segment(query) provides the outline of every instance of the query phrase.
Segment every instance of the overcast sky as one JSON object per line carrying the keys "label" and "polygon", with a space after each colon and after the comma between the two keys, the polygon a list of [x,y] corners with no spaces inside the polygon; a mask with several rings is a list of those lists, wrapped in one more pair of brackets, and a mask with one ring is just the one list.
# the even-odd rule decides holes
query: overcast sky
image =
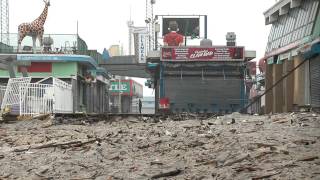
{"label": "overcast sky", "polygon": [[[145,14],[145,0],[51,0],[47,21],[45,25],[45,33],[58,34],[76,34],[77,20],[79,23],[79,34],[86,42],[90,49],[97,49],[99,52],[113,44],[123,44],[125,50],[127,53],[128,39],[128,29],[126,23],[130,16],[130,6],[133,20],[136,26],[144,26]],[[237,45],[244,46],[249,50],[256,50],[258,59],[263,57],[270,26],[265,26],[263,12],[272,6],[276,0],[198,0],[194,1],[178,0],[157,0],[154,9],[154,14],[159,14],[163,15],[172,14],[176,15],[181,14],[208,15],[208,38],[212,40],[214,45],[225,45],[225,36],[227,32],[235,32],[237,36]],[[43,0],[9,0],[10,12],[10,33],[17,33],[17,28],[20,23],[25,22],[31,22],[40,15],[44,7]]]}

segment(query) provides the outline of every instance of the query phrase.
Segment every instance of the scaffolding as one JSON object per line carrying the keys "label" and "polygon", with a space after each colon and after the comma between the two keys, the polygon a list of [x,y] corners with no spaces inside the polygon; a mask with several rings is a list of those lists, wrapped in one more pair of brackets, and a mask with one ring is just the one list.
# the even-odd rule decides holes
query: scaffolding
{"label": "scaffolding", "polygon": [[9,45],[10,41],[9,43],[9,3],[8,1],[10,0],[0,0],[1,10],[0,15],[1,33],[0,42],[4,44]]}
{"label": "scaffolding", "polygon": [[154,0],[146,0],[146,17],[145,21],[148,28],[148,36],[149,42],[148,40],[148,45],[150,52],[155,46],[155,40],[154,42],[155,36],[155,21],[153,13],[154,9],[154,4],[157,2]]}

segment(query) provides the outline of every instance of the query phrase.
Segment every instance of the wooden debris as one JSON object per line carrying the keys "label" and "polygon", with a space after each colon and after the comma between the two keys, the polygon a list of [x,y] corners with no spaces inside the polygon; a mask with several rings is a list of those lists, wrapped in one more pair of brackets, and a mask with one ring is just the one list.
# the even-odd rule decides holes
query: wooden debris
{"label": "wooden debris", "polygon": [[151,179],[156,179],[166,177],[175,176],[179,175],[182,171],[183,170],[177,169],[175,170],[169,171],[162,173],[160,173],[151,177]]}
{"label": "wooden debris", "polygon": [[86,141],[77,140],[66,142],[51,142],[43,144],[37,144],[29,146],[16,147],[16,148],[11,151],[16,152],[22,152],[27,151],[31,149],[36,149],[51,148],[58,147],[65,148],[78,147],[87,144],[92,143],[100,140],[96,138],[93,139],[85,140]]}
{"label": "wooden debris", "polygon": [[238,158],[234,160],[230,160],[225,162],[223,166],[230,166],[236,163],[238,163],[250,157],[250,155],[248,154],[244,154],[246,155],[243,155]]}
{"label": "wooden debris", "polygon": [[153,165],[165,165],[161,162],[157,161],[154,161],[150,162],[151,167]]}
{"label": "wooden debris", "polygon": [[277,123],[281,123],[279,124],[284,123],[285,123],[289,121],[289,119],[285,118],[274,118],[276,119],[272,119],[272,122]]}
{"label": "wooden debris", "polygon": [[271,177],[272,176],[276,175],[281,173],[281,171],[277,172],[268,174],[261,175],[253,177],[252,176],[252,180],[257,180]]}
{"label": "wooden debris", "polygon": [[261,168],[254,167],[250,166],[239,166],[241,167],[232,168],[237,172],[248,171],[253,172],[254,171],[261,170]]}
{"label": "wooden debris", "polygon": [[219,163],[215,160],[210,160],[208,161],[194,165],[196,166],[209,165],[214,165],[216,167],[218,164]]}
{"label": "wooden debris", "polygon": [[316,159],[320,159],[319,158],[318,156],[308,156],[300,158],[296,161],[312,161]]}
{"label": "wooden debris", "polygon": [[258,143],[251,143],[257,146],[259,148],[263,147],[267,147],[271,148],[276,146],[278,145],[272,144]]}
{"label": "wooden debris", "polygon": [[259,159],[264,156],[270,154],[276,153],[277,152],[269,151],[264,151],[262,152],[253,158],[258,159]]}
{"label": "wooden debris", "polygon": [[[96,179],[142,179],[195,179],[252,179],[287,179],[291,177],[297,177],[304,179],[318,178],[318,167],[320,163],[320,156],[317,152],[320,144],[320,136],[316,128],[319,126],[319,121],[311,119],[307,122],[310,126],[302,128],[298,126],[300,114],[290,117],[286,114],[278,114],[269,116],[285,117],[281,120],[292,118],[295,125],[274,123],[265,116],[254,117],[247,115],[235,117],[236,121],[234,125],[225,125],[231,119],[230,115],[213,119],[203,120],[202,126],[200,116],[183,122],[174,122],[169,118],[160,123],[148,123],[156,119],[152,119],[143,122],[132,117],[120,119],[111,123],[103,122],[93,123],[97,118],[62,117],[60,122],[53,118],[52,122],[45,120],[18,121],[2,124],[0,130],[0,179],[15,179],[23,178],[44,179],[48,178],[55,179]],[[90,122],[90,126],[80,125],[75,124],[82,121]],[[166,130],[170,131],[171,136],[164,136]],[[193,117],[180,115],[183,120]],[[214,126],[215,122],[221,122],[225,124]],[[14,173],[6,178],[7,173]],[[247,123],[242,123],[243,119]]]}
{"label": "wooden debris", "polygon": [[9,178],[9,177],[14,174],[11,173],[9,173],[2,176],[0,176],[0,180]]}
{"label": "wooden debris", "polygon": [[301,145],[308,145],[316,143],[317,142],[313,140],[309,140],[302,139],[298,140],[293,141],[294,144]]}

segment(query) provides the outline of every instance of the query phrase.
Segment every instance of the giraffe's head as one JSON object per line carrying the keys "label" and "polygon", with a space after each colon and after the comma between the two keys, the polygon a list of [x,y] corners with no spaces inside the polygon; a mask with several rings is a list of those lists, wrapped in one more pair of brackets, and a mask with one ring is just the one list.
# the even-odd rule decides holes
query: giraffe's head
{"label": "giraffe's head", "polygon": [[47,6],[50,6],[50,0],[43,0]]}

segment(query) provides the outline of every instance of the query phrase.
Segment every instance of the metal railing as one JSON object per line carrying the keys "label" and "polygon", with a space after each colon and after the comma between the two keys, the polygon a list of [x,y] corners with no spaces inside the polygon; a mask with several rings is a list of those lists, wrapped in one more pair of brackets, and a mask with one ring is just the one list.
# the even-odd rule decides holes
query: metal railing
{"label": "metal railing", "polygon": [[53,78],[53,82],[54,106],[54,113],[72,113],[73,111],[73,102],[72,85],[69,84],[59,79],[55,78]]}
{"label": "metal railing", "polygon": [[20,96],[19,94],[20,100],[20,104],[19,102],[20,107],[19,110],[20,110],[19,114],[23,116],[32,116],[42,114],[46,114],[53,113],[53,104],[54,100],[53,85],[47,84],[46,84],[29,83],[25,94],[22,94],[23,90],[21,86],[20,89]]}
{"label": "metal railing", "polygon": [[31,77],[23,77],[21,78],[10,78],[7,85],[1,105],[1,110],[3,110],[6,108],[12,108],[15,106],[19,106],[20,102],[20,98],[19,97],[24,95],[25,94],[29,83],[30,83],[31,79]]}
{"label": "metal railing", "polygon": [[53,84],[30,83],[31,79],[30,77],[25,78],[10,78],[7,86],[0,86],[0,101],[3,93],[4,94],[1,106],[1,111],[7,111],[13,114],[18,114],[21,116],[33,116],[42,114],[63,113],[73,113],[73,100],[72,85],[69,84],[57,78],[53,78]]}
{"label": "metal railing", "polygon": [[[31,37],[27,36],[24,39],[19,50],[20,53],[32,53],[33,51],[37,52],[41,52],[42,50],[47,53],[60,54],[86,54],[88,49],[88,48],[85,42],[76,34],[44,34],[43,37],[43,49],[42,49],[38,40],[36,41],[36,45],[35,49],[31,49],[33,48],[33,41]],[[18,34],[14,33],[9,33],[11,34],[8,34],[10,44],[1,44],[0,47],[0,52],[9,54],[12,53],[17,53],[18,51]]]}
{"label": "metal railing", "polygon": [[0,86],[0,106],[2,104],[3,100],[6,90],[7,86],[1,85]]}

